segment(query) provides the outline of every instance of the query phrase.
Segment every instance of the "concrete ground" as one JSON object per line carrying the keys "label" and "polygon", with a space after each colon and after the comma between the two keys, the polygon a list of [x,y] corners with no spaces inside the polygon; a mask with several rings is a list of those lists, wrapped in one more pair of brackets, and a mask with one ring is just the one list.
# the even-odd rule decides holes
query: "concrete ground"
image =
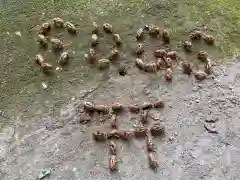
{"label": "concrete ground", "polygon": [[[62,108],[60,116],[51,116],[33,120],[27,124],[8,128],[9,135],[2,138],[1,142],[0,171],[2,180],[29,180],[36,179],[41,168],[51,168],[51,175],[45,179],[57,180],[108,179],[127,179],[198,180],[237,180],[240,174],[239,168],[240,142],[239,102],[240,90],[240,63],[233,63],[223,67],[216,67],[213,74],[206,81],[197,82],[191,77],[180,75],[175,77],[175,84],[170,84],[152,79],[147,74],[139,73],[136,69],[129,72],[127,76],[113,76],[104,84],[92,91],[84,91],[75,99],[71,100],[67,106]],[[117,101],[124,104],[134,103],[140,103],[162,97],[166,102],[166,107],[161,110],[149,111],[153,116],[166,126],[166,137],[152,139],[157,146],[156,152],[159,165],[158,171],[154,172],[148,168],[147,156],[144,141],[134,140],[129,143],[118,141],[118,160],[119,170],[112,174],[108,169],[108,153],[107,144],[94,142],[91,135],[92,131],[98,129],[108,130],[109,126],[109,120],[101,124],[97,116],[90,124],[81,125],[75,108],[84,100],[93,100],[97,103],[109,103]],[[122,129],[131,129],[140,117],[123,112],[120,117]],[[217,133],[209,133],[205,126],[213,130]]]}

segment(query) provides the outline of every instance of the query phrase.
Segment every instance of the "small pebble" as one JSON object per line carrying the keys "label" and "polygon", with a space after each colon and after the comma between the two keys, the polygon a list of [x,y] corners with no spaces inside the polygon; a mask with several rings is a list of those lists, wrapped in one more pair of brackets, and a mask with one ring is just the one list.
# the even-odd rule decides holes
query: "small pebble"
{"label": "small pebble", "polygon": [[16,31],[15,34],[18,36],[22,36],[21,32],[20,31]]}
{"label": "small pebble", "polygon": [[195,85],[192,89],[193,92],[196,92],[198,89]]}
{"label": "small pebble", "polygon": [[58,67],[56,67],[56,71],[62,70],[62,68]]}
{"label": "small pebble", "polygon": [[92,38],[91,42],[92,46],[96,46],[98,43],[98,38],[97,34],[93,34],[91,40]]}
{"label": "small pebble", "polygon": [[233,88],[233,86],[231,85],[229,85],[229,89],[232,90]]}
{"label": "small pebble", "polygon": [[74,173],[77,169],[78,168],[73,168],[72,170]]}
{"label": "small pebble", "polygon": [[100,59],[98,63],[99,69],[104,69],[109,68],[110,64],[110,61],[107,59]]}
{"label": "small pebble", "polygon": [[48,87],[43,81],[42,84],[43,89],[46,89]]}

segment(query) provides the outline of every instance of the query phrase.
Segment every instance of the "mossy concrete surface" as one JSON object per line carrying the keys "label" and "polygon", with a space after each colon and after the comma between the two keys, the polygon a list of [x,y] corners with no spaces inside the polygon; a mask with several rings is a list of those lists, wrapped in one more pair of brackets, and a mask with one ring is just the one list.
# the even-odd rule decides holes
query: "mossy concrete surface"
{"label": "mossy concrete surface", "polygon": [[[207,50],[213,60],[221,60],[238,55],[240,40],[240,18],[239,1],[217,0],[204,0],[200,1],[186,0],[175,1],[171,0],[152,1],[140,0],[101,0],[91,1],[83,0],[79,1],[53,0],[33,0],[25,1],[21,0],[17,1],[13,0],[6,1],[2,0],[1,3],[0,20],[1,24],[0,32],[1,40],[0,57],[1,61],[0,72],[1,85],[0,102],[0,109],[9,117],[23,115],[25,120],[46,113],[51,113],[60,107],[70,99],[77,96],[81,90],[103,83],[108,78],[109,74],[107,71],[100,71],[90,66],[85,62],[83,57],[89,46],[89,41],[91,33],[91,25],[94,20],[99,23],[108,22],[112,23],[115,29],[122,37],[124,42],[123,51],[126,59],[130,61],[133,59],[131,49],[135,48],[135,33],[137,29],[145,24],[154,23],[169,30],[171,34],[172,39],[170,47],[175,50],[179,51],[183,59],[195,59],[195,55],[193,56],[184,54],[179,43],[186,38],[191,30],[197,27],[206,26],[209,34],[216,36],[216,47],[211,47],[201,43],[196,45],[196,51],[201,50]],[[34,58],[37,53],[42,53],[46,59],[56,67],[56,57],[52,52],[41,50],[36,42],[36,33],[39,25],[55,17],[59,17],[72,22],[79,28],[78,36],[74,37],[69,35],[63,31],[54,31],[53,36],[61,39],[68,45],[67,49],[73,54],[70,65],[62,70],[57,72],[51,77],[45,76],[35,64]],[[113,44],[110,38],[104,38],[102,47],[103,53],[107,53]],[[45,91],[42,87],[42,82],[46,83],[48,87]],[[14,34],[19,31],[21,36]],[[0,124],[6,124],[4,119]]]}

